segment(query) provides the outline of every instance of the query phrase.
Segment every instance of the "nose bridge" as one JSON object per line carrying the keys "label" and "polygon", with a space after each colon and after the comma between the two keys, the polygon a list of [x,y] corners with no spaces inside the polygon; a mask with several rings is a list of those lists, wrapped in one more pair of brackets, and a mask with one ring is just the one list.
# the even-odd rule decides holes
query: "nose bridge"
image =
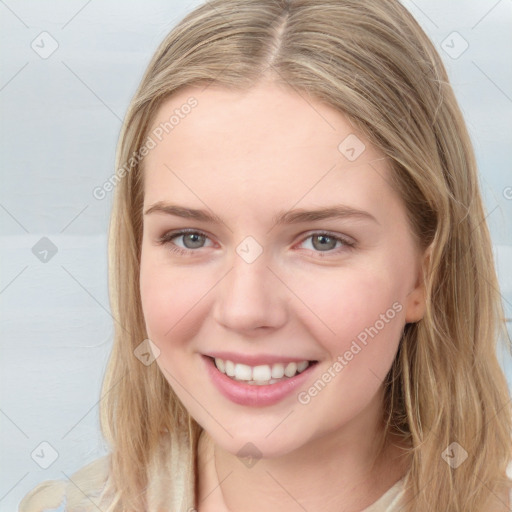
{"label": "nose bridge", "polygon": [[231,259],[231,269],[225,276],[220,284],[216,301],[216,315],[219,322],[232,329],[248,330],[263,326],[270,327],[276,327],[283,321],[285,312],[282,285],[269,267],[272,264],[263,246],[252,237],[246,237],[235,249],[235,253]]}

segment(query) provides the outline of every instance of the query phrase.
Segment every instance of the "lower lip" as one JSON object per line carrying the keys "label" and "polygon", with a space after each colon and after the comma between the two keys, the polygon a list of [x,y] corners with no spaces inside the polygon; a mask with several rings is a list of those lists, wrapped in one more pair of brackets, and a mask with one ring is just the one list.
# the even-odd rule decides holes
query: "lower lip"
{"label": "lower lip", "polygon": [[206,366],[207,371],[213,383],[224,396],[233,402],[241,405],[257,407],[268,406],[277,403],[285,397],[289,395],[303,384],[307,380],[316,364],[310,365],[307,369],[293,377],[277,383],[266,385],[253,385],[247,384],[242,381],[236,381],[232,379],[218,370],[213,360],[206,356],[202,356]]}

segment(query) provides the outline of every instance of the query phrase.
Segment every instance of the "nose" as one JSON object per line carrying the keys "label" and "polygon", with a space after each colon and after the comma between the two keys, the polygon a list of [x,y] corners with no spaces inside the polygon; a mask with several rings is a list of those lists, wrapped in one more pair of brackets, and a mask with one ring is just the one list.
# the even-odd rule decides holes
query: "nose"
{"label": "nose", "polygon": [[288,311],[289,292],[286,286],[279,277],[279,272],[273,269],[264,252],[252,262],[243,258],[237,252],[232,259],[232,266],[217,285],[213,312],[215,320],[225,328],[233,331],[237,331],[247,336],[279,328],[286,322]]}

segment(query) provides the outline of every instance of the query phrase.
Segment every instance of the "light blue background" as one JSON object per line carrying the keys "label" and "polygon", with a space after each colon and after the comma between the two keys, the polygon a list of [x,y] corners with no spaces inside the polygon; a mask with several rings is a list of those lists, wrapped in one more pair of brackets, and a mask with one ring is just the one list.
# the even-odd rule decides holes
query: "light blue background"
{"label": "light blue background", "polygon": [[[0,36],[2,45],[0,75],[1,139],[0,241],[2,249],[0,282],[1,320],[1,454],[0,511],[14,511],[21,497],[42,480],[62,478],[107,452],[100,435],[97,415],[101,383],[111,345],[113,327],[108,305],[106,236],[111,196],[99,201],[92,196],[92,190],[113,175],[116,144],[124,113],[155,48],[176,22],[200,2],[170,1],[26,1],[0,0]],[[403,1],[434,41],[446,64],[475,145],[507,319],[512,318],[512,199],[505,199],[507,187],[512,187],[512,0],[444,1]],[[44,30],[58,43],[58,49],[45,60],[30,47]],[[48,442],[59,457],[45,470],[30,457],[41,442]],[[31,249],[42,237],[48,237],[59,250],[48,263],[41,263]],[[464,42],[454,31],[470,44],[459,58],[452,58]],[[510,385],[512,378],[511,364],[502,357]],[[444,40],[453,46],[452,57],[442,49]],[[45,458],[52,452],[47,445]]]}

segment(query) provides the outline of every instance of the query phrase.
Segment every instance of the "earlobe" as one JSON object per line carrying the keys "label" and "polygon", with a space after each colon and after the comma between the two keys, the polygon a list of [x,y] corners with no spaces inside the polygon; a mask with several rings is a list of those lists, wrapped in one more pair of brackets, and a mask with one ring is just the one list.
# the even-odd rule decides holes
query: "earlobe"
{"label": "earlobe", "polygon": [[423,290],[423,285],[420,285],[420,287],[414,289],[408,296],[405,319],[407,323],[414,323],[418,322],[423,318],[425,310],[425,300]]}
{"label": "earlobe", "polygon": [[423,265],[419,265],[415,287],[413,289],[406,297],[406,306],[405,317],[406,323],[415,323],[420,321],[423,317],[425,312],[426,306],[425,278],[424,271],[428,266],[432,251],[432,244],[424,252],[420,261]]}

